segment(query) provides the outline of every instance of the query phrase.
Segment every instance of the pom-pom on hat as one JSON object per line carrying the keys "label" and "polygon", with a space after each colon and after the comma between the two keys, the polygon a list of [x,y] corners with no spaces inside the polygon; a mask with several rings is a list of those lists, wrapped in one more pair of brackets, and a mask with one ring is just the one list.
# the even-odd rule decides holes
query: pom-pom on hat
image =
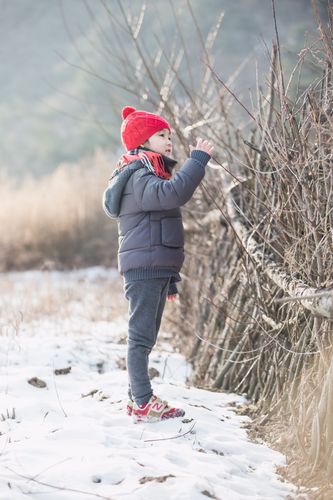
{"label": "pom-pom on hat", "polygon": [[122,116],[124,120],[121,127],[121,136],[122,142],[127,150],[131,150],[140,146],[153,135],[160,130],[165,129],[165,128],[171,130],[169,123],[165,119],[158,115],[141,110],[136,110],[136,108],[129,106],[127,106],[122,109]]}

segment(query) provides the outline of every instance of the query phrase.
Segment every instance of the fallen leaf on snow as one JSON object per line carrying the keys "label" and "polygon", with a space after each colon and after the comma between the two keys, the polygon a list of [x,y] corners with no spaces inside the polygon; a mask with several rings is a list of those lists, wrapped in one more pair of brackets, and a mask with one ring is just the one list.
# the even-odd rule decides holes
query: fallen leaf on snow
{"label": "fallen leaf on snow", "polygon": [[145,476],[143,477],[139,480],[140,484],[144,484],[147,482],[152,481],[156,481],[161,483],[166,481],[169,478],[174,478],[175,476],[171,474],[168,475],[155,477],[149,476]]}
{"label": "fallen leaf on snow", "polygon": [[39,388],[43,388],[47,387],[47,383],[37,377],[34,377],[28,380],[28,382],[29,384]]}
{"label": "fallen leaf on snow", "polygon": [[55,375],[65,375],[69,373],[70,373],[72,367],[71,366],[67,366],[69,367],[59,369],[55,369],[54,371]]}

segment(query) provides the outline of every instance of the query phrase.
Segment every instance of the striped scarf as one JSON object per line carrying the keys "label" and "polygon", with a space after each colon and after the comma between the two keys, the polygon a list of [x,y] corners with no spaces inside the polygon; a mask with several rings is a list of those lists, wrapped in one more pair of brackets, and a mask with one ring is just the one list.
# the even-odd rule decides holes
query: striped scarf
{"label": "striped scarf", "polygon": [[162,155],[153,151],[140,149],[138,148],[129,151],[121,156],[119,160],[116,168],[113,172],[110,180],[116,176],[126,168],[126,166],[137,160],[140,160],[144,166],[152,173],[157,176],[167,180],[171,178],[171,174],[165,167],[164,160]]}

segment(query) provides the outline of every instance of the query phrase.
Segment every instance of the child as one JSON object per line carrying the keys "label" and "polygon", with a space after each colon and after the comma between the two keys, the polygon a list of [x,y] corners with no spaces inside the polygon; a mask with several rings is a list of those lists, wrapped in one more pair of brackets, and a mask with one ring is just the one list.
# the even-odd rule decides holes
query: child
{"label": "child", "polygon": [[167,296],[171,300],[175,299],[177,291],[176,282],[180,280],[179,272],[184,260],[184,238],[180,206],[184,205],[192,196],[205,174],[205,167],[214,148],[209,141],[198,139],[195,148],[191,147],[191,155],[171,180],[172,171],[177,162],[171,158],[172,153],[171,132],[169,123],[160,116],[127,106],[122,110],[123,122],[121,129],[121,139],[128,153],[123,154],[104,194],[103,205],[108,216],[117,219],[119,237],[118,268],[124,279],[125,296],[129,303],[129,315],[127,365],[129,380],[129,401],[127,410],[135,422],[143,421],[150,422],[184,416],[184,410],[172,407],[165,401],[153,394],[148,374],[148,357],[156,341]]}

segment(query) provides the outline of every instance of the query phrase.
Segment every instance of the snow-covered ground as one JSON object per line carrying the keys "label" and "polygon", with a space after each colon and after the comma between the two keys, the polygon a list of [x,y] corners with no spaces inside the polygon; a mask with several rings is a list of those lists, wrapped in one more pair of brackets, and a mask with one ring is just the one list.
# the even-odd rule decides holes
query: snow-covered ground
{"label": "snow-covered ground", "polygon": [[179,353],[172,352],[168,332],[162,330],[158,344],[151,354],[151,367],[156,369],[153,385],[158,395],[182,406],[186,411],[186,418],[151,424],[134,424],[126,414],[127,375],[125,369],[126,341],[126,305],[121,295],[121,283],[116,271],[95,268],[71,273],[49,272],[10,273],[1,275],[0,296],[0,500],[43,499],[123,499],[167,500],[215,498],[225,500],[294,498],[295,489],[292,485],[282,482],[275,472],[276,465],[284,465],[284,457],[266,446],[249,441],[244,426],[248,418],[236,414],[232,405],[245,402],[241,396],[200,390],[189,385],[190,366]]}

